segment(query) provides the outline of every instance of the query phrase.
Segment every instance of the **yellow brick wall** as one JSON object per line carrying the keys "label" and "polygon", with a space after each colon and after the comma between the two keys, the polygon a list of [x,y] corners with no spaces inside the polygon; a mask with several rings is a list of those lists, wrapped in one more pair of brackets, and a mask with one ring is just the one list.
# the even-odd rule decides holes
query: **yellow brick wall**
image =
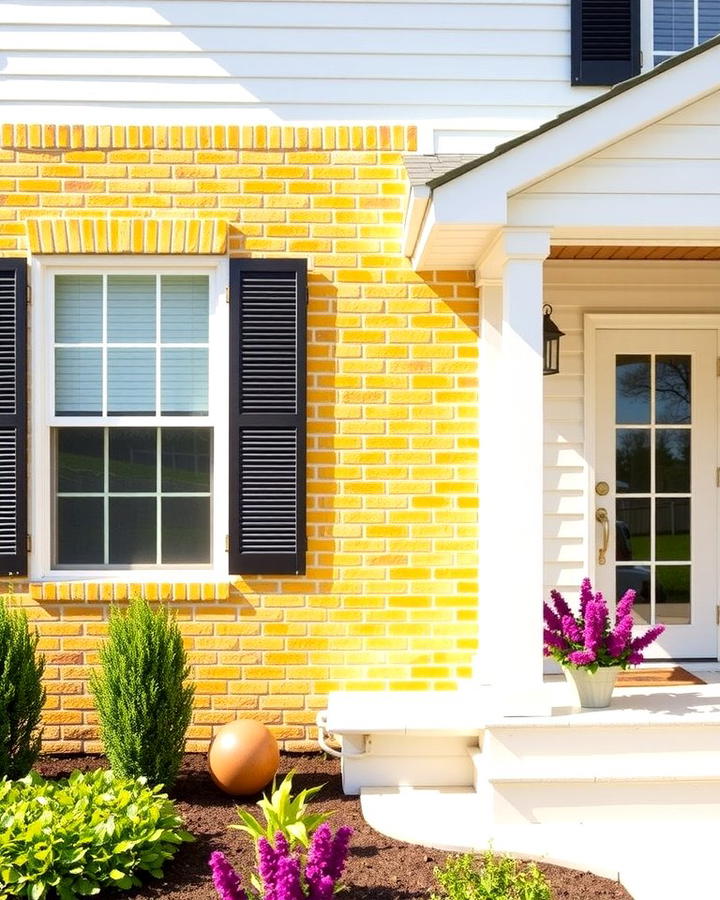
{"label": "yellow brick wall", "polygon": [[115,221],[179,219],[225,221],[230,255],[306,256],[309,260],[308,389],[308,557],[305,577],[249,578],[229,584],[54,584],[19,586],[16,596],[38,626],[47,660],[46,749],[70,751],[99,749],[86,677],[105,629],[109,603],[137,592],[170,601],[182,625],[197,681],[197,699],[189,749],[204,750],[215,726],[241,714],[266,722],[289,749],[313,740],[315,715],[331,689],[451,689],[466,675],[477,643],[476,466],[477,293],[471,271],[414,273],[401,251],[402,218],[408,189],[401,154],[415,149],[415,129],[402,127],[268,128],[193,128],[30,126],[0,128],[0,253],[26,256],[42,225],[66,243],[70,230],[43,225],[43,219],[108,219],[108,231]]}

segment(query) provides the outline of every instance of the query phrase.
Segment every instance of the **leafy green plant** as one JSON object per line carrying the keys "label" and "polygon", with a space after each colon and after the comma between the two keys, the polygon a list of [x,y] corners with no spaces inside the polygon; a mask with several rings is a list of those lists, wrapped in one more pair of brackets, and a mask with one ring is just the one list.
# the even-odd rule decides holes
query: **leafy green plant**
{"label": "leafy green plant", "polygon": [[31,768],[40,750],[41,730],[38,726],[45,698],[41,680],[44,669],[44,657],[36,653],[38,638],[37,632],[30,633],[26,614],[22,610],[10,608],[8,596],[0,596],[0,777],[17,778],[25,776]]}
{"label": "leafy green plant", "polygon": [[99,715],[101,737],[113,770],[119,775],[134,777],[143,776],[153,785],[171,786],[177,777],[192,712],[194,686],[187,683],[190,671],[179,628],[167,609],[163,607],[153,610],[147,600],[135,597],[125,613],[116,608],[111,611],[108,640],[100,651],[100,670],[92,674],[90,683]]}
{"label": "leafy green plant", "polygon": [[551,900],[550,888],[545,877],[533,862],[523,867],[515,860],[506,856],[496,856],[489,850],[483,854],[480,865],[472,855],[449,857],[442,869],[436,868],[434,874],[443,892],[439,895],[433,894],[430,900]]}
{"label": "leafy green plant", "polygon": [[[229,828],[245,832],[255,843],[256,857],[259,861],[259,841],[264,838],[273,849],[276,844],[276,834],[281,833],[284,837],[290,852],[300,844],[307,851],[315,830],[330,817],[333,813],[309,813],[307,802],[318,793],[324,785],[303,790],[293,797],[292,792],[292,778],[295,773],[291,770],[277,788],[274,778],[270,797],[265,793],[257,805],[261,810],[265,819],[265,825],[247,811],[240,808],[235,809],[242,823],[228,826]],[[259,896],[263,895],[263,881],[257,873],[252,873],[249,880]]]}
{"label": "leafy green plant", "polygon": [[305,848],[309,846],[312,833],[333,814],[329,813],[308,813],[308,801],[318,793],[324,785],[302,790],[293,797],[292,792],[292,779],[295,773],[291,770],[277,787],[274,779],[270,798],[266,793],[257,804],[266,819],[264,825],[250,813],[240,808],[236,811],[242,823],[228,826],[246,833],[252,838],[256,845],[261,837],[265,838],[274,847],[276,833],[280,832],[285,836],[291,850],[299,843]]}
{"label": "leafy green plant", "polygon": [[175,855],[179,845],[194,838],[182,829],[182,820],[171,801],[157,788],[149,788],[144,779],[121,778],[106,769],[87,773],[74,772],[66,781],[46,781],[34,772],[19,781],[0,781],[0,900],[17,897],[39,900],[51,896],[66,900],[88,895],[97,895],[104,886],[125,889],[142,884],[137,873],[147,873],[160,879],[164,863]]}

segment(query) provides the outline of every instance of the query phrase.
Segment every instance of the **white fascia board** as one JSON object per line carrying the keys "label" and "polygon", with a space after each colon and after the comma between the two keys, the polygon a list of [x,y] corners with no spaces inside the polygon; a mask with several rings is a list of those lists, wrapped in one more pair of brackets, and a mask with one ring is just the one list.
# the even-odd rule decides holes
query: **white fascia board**
{"label": "white fascia board", "polygon": [[431,200],[426,206],[423,218],[415,244],[411,251],[412,255],[411,260],[412,267],[415,271],[419,271],[423,269],[423,255],[430,240],[435,222],[435,209],[434,204]]}
{"label": "white fascia board", "polygon": [[718,90],[718,72],[720,68],[720,45],[696,55],[668,71],[660,73],[515,147],[433,190],[432,203],[437,223],[466,222],[507,224],[507,197],[597,152]]}
{"label": "white fascia board", "polygon": [[403,227],[403,252],[405,256],[411,257],[416,246],[430,198],[431,193],[429,188],[425,185],[413,185],[410,189]]}

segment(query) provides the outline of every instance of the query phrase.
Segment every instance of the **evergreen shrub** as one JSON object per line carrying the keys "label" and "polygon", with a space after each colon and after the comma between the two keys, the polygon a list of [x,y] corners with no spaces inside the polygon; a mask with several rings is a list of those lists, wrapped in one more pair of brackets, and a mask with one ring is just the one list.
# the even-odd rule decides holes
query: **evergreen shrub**
{"label": "evergreen shrub", "polygon": [[22,610],[10,608],[7,596],[0,595],[0,776],[12,779],[24,777],[29,772],[39,753],[42,733],[38,726],[45,698],[45,692],[41,680],[44,669],[44,657],[36,653],[38,638],[37,632],[30,632],[26,614]]}
{"label": "evergreen shrub", "polygon": [[184,750],[185,736],[190,723],[195,687],[188,682],[190,671],[179,628],[173,616],[163,606],[153,610],[146,599],[134,598],[125,612],[113,607],[110,615],[108,639],[100,651],[100,669],[92,674],[90,683],[99,715],[100,732],[106,754],[115,773],[122,776],[146,778],[150,784],[171,787],[177,776]]}

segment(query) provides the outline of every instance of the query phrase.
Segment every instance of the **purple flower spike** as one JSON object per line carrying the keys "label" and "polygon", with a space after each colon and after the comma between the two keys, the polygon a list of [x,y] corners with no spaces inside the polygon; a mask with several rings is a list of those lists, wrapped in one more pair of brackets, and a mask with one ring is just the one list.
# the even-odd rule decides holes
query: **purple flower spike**
{"label": "purple flower spike", "polygon": [[658,636],[664,632],[665,626],[661,624],[650,627],[645,634],[632,640],[630,646],[632,651],[639,653],[650,645]]}
{"label": "purple flower spike", "polygon": [[633,607],[636,596],[636,592],[632,589],[628,589],[618,602],[616,609],[616,625],[618,625],[623,618],[632,612]]}
{"label": "purple flower spike", "polygon": [[564,649],[567,643],[557,634],[545,628],[543,634],[545,644],[560,649]]}
{"label": "purple flower spike", "polygon": [[561,617],[565,615],[572,615],[572,612],[564,598],[557,590],[551,590],[551,597],[554,603],[556,611]]}
{"label": "purple flower spike", "polygon": [[277,866],[276,883],[276,896],[277,900],[305,900],[305,895],[301,886],[300,877],[300,862],[298,857],[293,855],[288,854],[279,857]]}
{"label": "purple flower spike", "polygon": [[595,662],[597,658],[594,652],[589,650],[581,650],[579,651],[575,651],[567,655],[567,660],[573,664],[578,666],[589,665]]}
{"label": "purple flower spike", "polygon": [[589,578],[585,578],[582,582],[580,592],[580,614],[583,619],[586,614],[586,608],[589,601],[593,600],[592,586]]}
{"label": "purple flower spike", "polygon": [[213,877],[213,883],[221,900],[247,900],[247,896],[241,887],[240,879],[232,866],[222,852],[216,851],[211,854],[209,862]]}
{"label": "purple flower spike", "polygon": [[561,631],[561,620],[559,615],[550,607],[548,603],[544,602],[543,604],[544,616],[544,622],[548,629],[555,631]]}
{"label": "purple flower spike", "polygon": [[258,871],[263,882],[264,894],[264,900],[279,900],[277,893],[277,877],[278,855],[266,838],[261,837],[258,842]]}
{"label": "purple flower spike", "polygon": [[633,620],[632,615],[628,613],[621,618],[613,632],[608,636],[606,644],[607,650],[611,657],[620,657],[628,648],[631,640]]}
{"label": "purple flower spike", "polygon": [[562,632],[571,643],[579,643],[583,641],[583,634],[575,619],[572,615],[564,615],[562,618]]}

